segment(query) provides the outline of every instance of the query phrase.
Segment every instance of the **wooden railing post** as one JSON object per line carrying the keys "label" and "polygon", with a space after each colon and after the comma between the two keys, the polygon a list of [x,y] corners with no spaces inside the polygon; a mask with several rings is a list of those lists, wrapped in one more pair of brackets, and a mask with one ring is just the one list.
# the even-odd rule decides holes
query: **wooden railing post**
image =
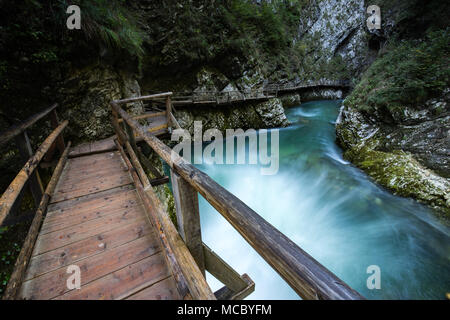
{"label": "wooden railing post", "polygon": [[125,131],[128,137],[128,141],[129,141],[132,147],[135,152],[137,151],[137,146],[135,137],[133,129],[124,121],[123,123],[125,128]]}
{"label": "wooden railing post", "polygon": [[[39,206],[44,190],[37,167],[34,172],[30,175],[28,183],[36,206]],[[20,134],[15,137],[17,147],[18,147],[20,155],[25,164],[29,159],[34,154],[32,149],[28,135],[26,130]]]}
{"label": "wooden railing post", "polygon": [[14,270],[11,276],[2,299],[5,300],[11,300],[16,298],[17,293],[18,293],[26,271],[40,228],[43,217],[47,209],[47,206],[54,191],[57,183],[61,175],[68,156],[71,143],[69,141],[68,145],[61,157],[53,173],[50,181],[47,186],[44,194],[41,200],[21,250],[15,264]]}
{"label": "wooden railing post", "polygon": [[35,154],[30,158],[17,175],[0,198],[0,225],[1,225],[11,210],[11,208],[18,197],[25,184],[29,181],[30,176],[32,175],[50,147],[68,124],[68,120],[65,120],[48,136],[37,150]]}
{"label": "wooden railing post", "polygon": [[[63,135],[60,135],[55,142],[50,148],[46,155],[45,154],[44,161],[46,162],[50,162],[53,158],[56,147],[62,155],[65,149],[65,145]],[[51,127],[54,129],[58,127],[60,123],[59,120],[56,110],[57,109],[53,109],[50,113],[50,119]]]}
{"label": "wooden railing post", "polygon": [[[119,105],[126,103],[130,100],[111,101],[111,105],[118,113],[137,133],[171,168],[175,172],[208,201],[235,229],[278,274],[304,299],[365,299],[360,294],[351,288],[292,241],[255,212],[239,199],[221,186],[206,174],[198,169],[171,149],[155,136],[148,133],[145,128],[123,110]],[[163,210],[157,209],[158,218],[162,221],[170,220]],[[158,202],[157,196],[151,193],[154,202]],[[168,222],[165,231],[174,227]],[[193,255],[189,252],[188,258],[194,260]],[[180,241],[185,245],[177,231],[176,236],[180,237]],[[204,278],[198,278],[199,283],[203,282]],[[195,288],[195,283],[189,286]],[[200,275],[200,269],[196,267]],[[136,177],[138,180],[137,174],[133,172]],[[190,277],[186,277],[188,282]],[[150,98],[146,97],[141,100]]]}
{"label": "wooden railing post", "polygon": [[200,218],[197,191],[180,176],[175,171],[171,170],[171,178],[173,194],[175,203],[178,228],[180,234],[202,273],[205,275],[205,263],[203,251],[203,246],[201,234]]}
{"label": "wooden railing post", "polygon": [[[55,129],[59,126],[60,122],[55,108],[53,110],[50,115],[51,124],[53,129]],[[65,150],[65,144],[63,135],[61,134],[57,139],[55,143],[61,155]]]}
{"label": "wooden railing post", "polygon": [[171,118],[170,116],[172,112],[172,107],[171,98],[172,97],[168,96],[166,98],[166,115],[168,126],[169,131],[172,127],[172,123]]}

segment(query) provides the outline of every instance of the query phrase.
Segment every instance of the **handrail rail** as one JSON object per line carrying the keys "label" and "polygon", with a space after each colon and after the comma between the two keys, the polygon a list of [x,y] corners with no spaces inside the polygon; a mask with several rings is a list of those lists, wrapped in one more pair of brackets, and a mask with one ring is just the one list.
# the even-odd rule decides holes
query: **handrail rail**
{"label": "handrail rail", "polygon": [[123,104],[124,103],[130,103],[138,101],[149,100],[161,98],[164,98],[172,95],[172,92],[165,92],[167,93],[163,93],[150,95],[138,97],[135,97],[121,100]]}
{"label": "handrail rail", "polygon": [[19,255],[16,260],[13,271],[8,282],[6,289],[2,298],[4,300],[11,300],[15,299],[25,275],[32,252],[36,241],[43,217],[44,217],[46,210],[63,170],[67,160],[71,143],[70,140],[65,150],[61,156],[43,195],[28,232]]}
{"label": "handrail rail", "polygon": [[[166,213],[162,205],[151,187],[151,183],[141,165],[133,147],[134,142],[134,134],[127,129],[127,135],[120,126],[116,112],[113,109],[112,123],[117,135],[115,143],[132,176],[136,189],[144,205],[144,208],[151,223],[158,231],[160,241],[165,253],[166,260],[176,281],[177,289],[180,295],[184,299],[215,300],[216,298],[207,283],[189,250]],[[121,145],[124,144],[129,155],[129,159]]]}
{"label": "handrail rail", "polygon": [[[311,81],[307,81],[303,83],[276,84],[274,83],[266,85],[262,87],[253,88],[249,88],[241,90],[215,91],[210,90],[206,91],[201,91],[197,92],[193,91],[186,91],[172,92],[172,99],[179,99],[197,97],[207,96],[211,94],[217,96],[217,95],[238,94],[245,96],[247,94],[264,94],[270,92],[277,91],[281,92],[287,90],[305,88],[319,86],[339,86],[346,87],[350,85],[350,81],[346,80],[331,80],[321,79],[323,80]],[[164,96],[158,97],[158,93],[147,97],[151,97],[153,99],[163,98]],[[135,101],[141,100],[138,98],[131,98]]]}
{"label": "handrail rail", "polygon": [[[142,126],[120,107],[121,104],[127,103],[129,99],[112,101],[113,114],[120,115],[128,126],[144,139],[147,144],[178,174],[206,199],[241,235],[281,276],[296,292],[301,297],[307,299],[364,299],[361,295],[346,284],[259,215],[238,198],[222,187],[209,176],[195,167],[176,153],[155,136],[147,132]],[[136,102],[140,98],[134,98]]]}
{"label": "handrail rail", "polygon": [[20,123],[21,124],[14,125],[4,131],[0,133],[0,145],[1,145],[7,142],[14,137],[18,135],[32,125],[58,107],[58,106],[57,102],[51,106],[40,112],[30,117],[26,120]]}
{"label": "handrail rail", "polygon": [[26,183],[45,155],[56,140],[60,135],[64,129],[68,124],[68,120],[65,120],[47,137],[37,150],[34,155],[30,158],[17,175],[6,190],[2,195],[0,199],[0,225],[1,225],[11,210],[12,207]]}

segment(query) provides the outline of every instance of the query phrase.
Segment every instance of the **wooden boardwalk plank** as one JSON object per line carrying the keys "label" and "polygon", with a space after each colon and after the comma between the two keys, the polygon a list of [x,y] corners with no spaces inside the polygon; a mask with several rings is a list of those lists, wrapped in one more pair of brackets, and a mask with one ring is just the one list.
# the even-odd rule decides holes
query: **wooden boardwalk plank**
{"label": "wooden boardwalk plank", "polygon": [[[75,264],[81,269],[81,287],[101,277],[139,261],[160,251],[159,245],[154,237],[146,236],[136,240],[94,256],[79,261]],[[22,286],[21,298],[30,299],[50,299],[63,294],[69,291],[66,284],[68,276],[66,266],[33,279],[25,281]]]}
{"label": "wooden boardwalk plank", "polygon": [[111,188],[111,186],[117,187],[118,186],[123,186],[131,183],[131,179],[127,173],[119,175],[115,175],[111,177],[99,179],[95,179],[90,181],[92,183],[84,183],[81,185],[76,185],[67,189],[59,190],[57,191],[52,199],[52,203],[68,200],[85,195],[102,191],[107,190]]}
{"label": "wooden boardwalk plank", "polygon": [[[137,298],[180,299],[173,279],[163,255],[157,233],[149,221],[123,161],[117,152],[91,153],[106,143],[83,145],[77,151],[89,153],[89,155],[79,155],[68,160],[49,205],[46,217],[40,230],[20,293],[19,298],[32,299],[124,299],[136,295]],[[81,289],[70,291],[67,287],[67,280],[70,275],[66,272],[69,265],[78,265],[81,271]]]}
{"label": "wooden boardwalk plank", "polygon": [[48,212],[47,216],[56,213],[61,213],[67,211],[70,209],[80,208],[91,205],[86,202],[89,201],[97,201],[101,203],[106,203],[111,201],[115,198],[117,194],[125,190],[129,191],[130,190],[134,191],[134,186],[130,185],[121,186],[114,188],[109,189],[104,191],[83,196],[62,202],[57,203],[49,204],[48,208]]}
{"label": "wooden boardwalk plank", "polygon": [[97,153],[109,151],[113,150],[117,150],[113,140],[116,137],[114,136],[101,140],[93,142],[89,142],[81,144],[77,146],[73,147],[69,154],[69,157],[79,157],[93,152],[97,152]]}
{"label": "wooden boardwalk plank", "polygon": [[125,196],[119,197],[114,201],[107,203],[110,205],[104,205],[100,207],[101,203],[97,203],[98,205],[90,208],[86,208],[83,210],[67,210],[63,213],[58,215],[51,215],[41,229],[41,234],[44,234],[56,231],[89,221],[96,219],[102,218],[108,215],[121,211],[123,212],[129,209],[140,205],[140,200],[136,197],[132,195],[127,198]]}
{"label": "wooden boardwalk plank", "polygon": [[176,289],[175,281],[172,276],[158,282],[135,294],[127,298],[127,300],[175,300],[180,299],[179,295]]}
{"label": "wooden boardwalk plank", "polygon": [[111,249],[149,234],[152,232],[151,227],[145,219],[141,219],[127,225],[101,233],[85,239],[40,255],[32,257],[30,267],[28,271],[26,280],[34,278],[40,275],[57,269],[64,266],[70,265],[80,260]]}
{"label": "wooden boardwalk plank", "polygon": [[63,299],[89,300],[98,299],[123,299],[157,282],[170,276],[170,274],[164,259],[163,253],[160,252],[133,264],[129,265],[122,269],[114,272],[100,279],[94,281],[83,287],[79,290],[73,290],[55,299]]}
{"label": "wooden boardwalk plank", "polygon": [[101,232],[104,232],[114,227],[131,223],[133,220],[143,216],[142,214],[143,208],[140,206],[131,208],[125,211],[120,211],[105,217],[89,221],[85,223],[77,225],[76,226],[45,234],[40,234],[36,244],[35,254],[40,254],[92,236]]}

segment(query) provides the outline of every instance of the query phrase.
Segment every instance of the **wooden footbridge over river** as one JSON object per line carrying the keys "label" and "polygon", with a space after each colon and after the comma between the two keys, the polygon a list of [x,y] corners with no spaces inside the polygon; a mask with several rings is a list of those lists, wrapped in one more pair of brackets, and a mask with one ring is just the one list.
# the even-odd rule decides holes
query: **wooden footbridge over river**
{"label": "wooden footbridge over river", "polygon": [[329,88],[347,90],[350,86],[350,82],[346,80],[341,80],[337,81],[333,80],[326,80],[322,79],[322,80],[302,82],[303,83],[275,84],[269,84],[259,88],[255,88],[244,90],[203,91],[195,92],[174,92],[172,98],[173,105],[178,106],[207,105],[226,105],[239,103],[260,102],[286,94],[300,91],[322,88]]}
{"label": "wooden footbridge over river", "polygon": [[[25,190],[30,189],[38,207],[2,299],[243,299],[253,291],[256,285],[251,279],[252,270],[246,270],[248,274],[239,274],[202,241],[198,200],[198,194],[202,195],[240,234],[277,273],[304,299],[361,299],[362,297],[239,199],[170,149],[158,137],[179,126],[172,112],[171,92],[111,102],[111,118],[116,135],[109,139],[73,147],[63,139],[63,131],[70,124],[67,120],[59,122],[54,105],[0,135],[0,145],[15,137],[17,147],[26,163],[2,195],[0,201],[0,225],[15,212]],[[28,128],[49,114],[54,129],[34,153],[27,135]],[[132,117],[123,109],[127,104],[138,101],[160,101],[165,101],[165,110]],[[175,202],[177,222],[173,223],[154,188],[170,181]],[[149,161],[149,153],[154,153],[170,167],[170,177],[163,176]],[[206,270],[224,284],[222,289],[213,293],[205,279]],[[53,168],[52,176],[45,188],[39,172],[44,164]],[[79,271],[80,287],[76,288],[76,278],[72,278]],[[58,161],[51,162],[58,155]]]}

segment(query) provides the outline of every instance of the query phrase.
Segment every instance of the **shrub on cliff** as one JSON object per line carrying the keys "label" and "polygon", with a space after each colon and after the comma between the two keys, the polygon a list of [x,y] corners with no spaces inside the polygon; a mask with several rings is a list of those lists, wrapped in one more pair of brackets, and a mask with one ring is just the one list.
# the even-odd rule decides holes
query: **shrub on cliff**
{"label": "shrub on cliff", "polygon": [[388,45],[386,52],[373,63],[353,92],[346,100],[347,105],[369,113],[375,110],[387,110],[392,113],[401,110],[405,105],[419,110],[427,106],[425,102],[432,98],[441,96],[444,90],[449,87],[450,71],[449,67],[450,57],[449,39],[450,35],[449,30],[441,30],[428,33],[424,40],[394,41]]}

